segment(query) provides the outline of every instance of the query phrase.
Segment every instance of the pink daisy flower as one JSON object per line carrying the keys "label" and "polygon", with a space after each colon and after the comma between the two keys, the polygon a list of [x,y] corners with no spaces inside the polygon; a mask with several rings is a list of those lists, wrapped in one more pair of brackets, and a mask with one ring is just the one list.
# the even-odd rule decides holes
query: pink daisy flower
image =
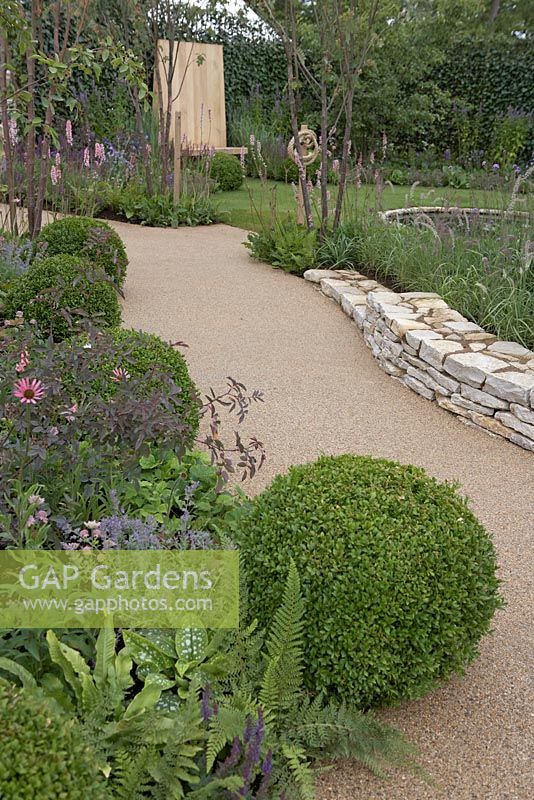
{"label": "pink daisy flower", "polygon": [[112,381],[119,383],[126,380],[130,378],[130,375],[127,370],[124,369],[120,367],[113,369],[113,374]]}
{"label": "pink daisy flower", "polygon": [[45,396],[44,388],[41,380],[24,378],[17,381],[14,386],[13,395],[20,400],[21,403],[26,404],[35,404]]}

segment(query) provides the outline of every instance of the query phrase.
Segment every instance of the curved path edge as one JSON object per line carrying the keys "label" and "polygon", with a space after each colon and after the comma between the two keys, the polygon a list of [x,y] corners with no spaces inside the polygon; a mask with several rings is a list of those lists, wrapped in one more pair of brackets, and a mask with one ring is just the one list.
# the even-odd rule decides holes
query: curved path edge
{"label": "curved path edge", "polygon": [[318,284],[324,294],[338,302],[345,313],[353,319],[381,369],[421,396],[489,433],[500,436],[529,451],[534,451],[534,352],[514,342],[500,340],[454,310],[436,293],[426,292],[396,293],[354,271],[312,269],[304,273],[304,279]]}

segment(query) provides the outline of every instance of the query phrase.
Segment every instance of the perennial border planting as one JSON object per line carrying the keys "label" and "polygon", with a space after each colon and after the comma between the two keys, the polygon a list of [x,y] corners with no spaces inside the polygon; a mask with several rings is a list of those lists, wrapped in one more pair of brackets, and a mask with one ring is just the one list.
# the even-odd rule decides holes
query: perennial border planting
{"label": "perennial border planting", "polygon": [[499,435],[527,450],[534,452],[534,353],[515,342],[502,341],[449,307],[438,294],[429,292],[395,292],[355,271],[310,269],[303,274],[306,280],[319,285],[322,292],[339,303],[345,313],[355,321],[374,357],[383,370],[420,395],[489,433]]}

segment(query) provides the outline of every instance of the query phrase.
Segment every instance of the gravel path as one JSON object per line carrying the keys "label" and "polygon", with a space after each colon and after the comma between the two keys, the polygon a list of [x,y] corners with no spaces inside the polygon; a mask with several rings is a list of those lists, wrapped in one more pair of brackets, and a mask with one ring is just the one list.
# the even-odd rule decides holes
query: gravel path
{"label": "gravel path", "polygon": [[201,388],[223,388],[227,374],[265,391],[265,404],[253,409],[244,429],[264,440],[269,462],[249,490],[258,491],[279,471],[322,454],[350,452],[390,458],[419,465],[438,478],[457,480],[496,541],[507,606],[495,619],[495,632],[483,642],[480,658],[463,679],[456,679],[428,697],[382,713],[422,749],[422,762],[436,780],[434,787],[399,772],[384,784],[358,768],[338,764],[320,779],[319,800],[426,800],[437,797],[452,800],[527,800],[534,797],[533,740],[534,723],[532,537],[534,526],[534,455],[469,427],[389,378],[376,365],[354,326],[333,303],[303,281],[251,261],[242,244],[244,232],[225,226],[192,229],[162,230],[116,224],[130,257],[124,312],[125,324],[190,344],[186,353],[193,377]]}

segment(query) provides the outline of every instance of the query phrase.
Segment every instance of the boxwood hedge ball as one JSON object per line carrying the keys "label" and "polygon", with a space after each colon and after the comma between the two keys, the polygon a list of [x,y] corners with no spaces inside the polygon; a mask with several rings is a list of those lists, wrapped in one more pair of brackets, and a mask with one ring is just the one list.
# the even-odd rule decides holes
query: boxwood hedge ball
{"label": "boxwood hedge ball", "polygon": [[0,750],[0,797],[4,800],[79,800],[111,800],[98,758],[84,738],[83,731],[76,719],[67,717],[52,700],[48,700],[36,690],[28,690],[0,681],[0,722],[2,733],[2,746]]}
{"label": "boxwood hedge ball", "polygon": [[75,321],[78,308],[97,325],[102,327],[119,326],[121,319],[121,312],[116,290],[101,270],[93,267],[85,260],[79,257],[62,254],[35,261],[10,287],[4,300],[4,313],[7,318],[14,317],[17,311],[21,311],[26,319],[35,319],[43,335],[47,336],[51,333],[55,341],[60,341],[73,335],[73,328],[64,315],[67,310]]}
{"label": "boxwood hedge ball", "polygon": [[65,254],[83,257],[93,265],[105,271],[114,282],[121,287],[124,283],[128,261],[124,245],[120,237],[107,222],[87,217],[66,217],[53,221],[42,228],[38,241],[46,243],[46,256]]}
{"label": "boxwood hedge ball", "polygon": [[277,608],[291,558],[298,567],[306,607],[304,637],[305,679],[311,692],[324,691],[366,708],[418,697],[474,660],[481,637],[488,632],[494,611],[501,605],[492,540],[452,485],[439,483],[417,467],[365,457],[345,455],[338,457],[323,457],[314,463],[292,467],[287,474],[276,477],[271,486],[254,499],[236,537],[240,548],[248,584],[250,613],[266,627]]}

